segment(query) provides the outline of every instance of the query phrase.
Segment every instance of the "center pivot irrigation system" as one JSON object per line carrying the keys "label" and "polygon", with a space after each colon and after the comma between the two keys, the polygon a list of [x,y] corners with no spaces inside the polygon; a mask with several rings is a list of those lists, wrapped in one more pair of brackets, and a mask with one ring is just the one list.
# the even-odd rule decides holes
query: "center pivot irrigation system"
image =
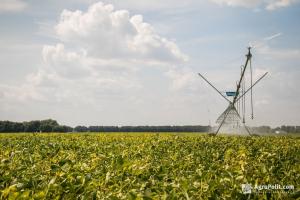
{"label": "center pivot irrigation system", "polygon": [[[216,123],[219,124],[214,134],[214,136],[218,134],[222,126],[227,126],[231,130],[239,130],[243,127],[250,136],[252,135],[249,129],[245,124],[246,100],[246,95],[250,90],[251,96],[251,117],[253,120],[253,94],[252,90],[255,85],[266,76],[268,72],[265,73],[258,79],[253,83],[252,74],[252,69],[251,62],[252,56],[251,51],[251,47],[248,47],[248,53],[246,56],[246,60],[245,64],[241,68],[241,73],[239,81],[238,79],[236,90],[232,91],[226,92],[226,96],[221,93],[214,85],[205,78],[202,74],[198,73],[200,77],[204,80],[224,98],[229,104],[225,111],[218,117]],[[245,86],[245,73],[248,66],[250,70],[250,86],[246,91]],[[232,97],[232,100],[231,100],[227,97]]]}

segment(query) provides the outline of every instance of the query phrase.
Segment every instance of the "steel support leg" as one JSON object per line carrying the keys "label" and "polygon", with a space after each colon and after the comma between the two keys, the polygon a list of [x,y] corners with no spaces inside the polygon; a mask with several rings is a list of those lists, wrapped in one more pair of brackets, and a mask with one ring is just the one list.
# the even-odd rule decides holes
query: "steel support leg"
{"label": "steel support leg", "polygon": [[249,129],[245,124],[244,122],[244,127],[250,136],[252,136],[252,135]]}
{"label": "steel support leg", "polygon": [[220,124],[215,134],[216,135],[217,135],[220,129],[224,123],[227,117],[229,112],[230,112],[230,109],[228,109],[224,116],[224,118]]}
{"label": "steel support leg", "polygon": [[[252,135],[249,129],[244,122],[243,125],[246,130],[251,137]],[[240,119],[241,121],[241,118],[235,107],[234,108],[235,112],[236,112]]]}

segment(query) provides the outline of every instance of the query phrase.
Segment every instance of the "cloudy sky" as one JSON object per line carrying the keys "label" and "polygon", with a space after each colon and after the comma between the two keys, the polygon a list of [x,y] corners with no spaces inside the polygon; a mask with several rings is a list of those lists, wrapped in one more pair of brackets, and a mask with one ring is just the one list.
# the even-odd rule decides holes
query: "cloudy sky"
{"label": "cloudy sky", "polygon": [[127,0],[105,0],[101,2],[92,0],[70,0],[66,1],[54,0],[0,0],[0,120],[23,121],[53,118],[62,124],[71,125],[201,125],[212,124],[228,104],[197,75],[199,71],[222,91],[233,90],[239,75],[241,65],[245,63],[246,46],[253,46],[253,58],[252,62],[255,80],[268,70],[269,74],[254,88],[254,121],[250,120],[250,110],[247,106],[247,122],[251,125],[300,125],[300,43],[300,0],[294,0],[153,0],[149,1]]}

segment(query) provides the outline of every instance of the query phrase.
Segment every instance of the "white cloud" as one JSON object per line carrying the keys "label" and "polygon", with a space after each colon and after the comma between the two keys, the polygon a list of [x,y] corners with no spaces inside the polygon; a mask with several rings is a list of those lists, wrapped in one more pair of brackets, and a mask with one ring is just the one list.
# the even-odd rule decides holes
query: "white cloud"
{"label": "white cloud", "polygon": [[214,2],[221,5],[226,5],[236,7],[234,6],[247,7],[251,7],[249,8],[257,6],[261,1],[262,0],[211,0]]}
{"label": "white cloud", "polygon": [[130,16],[129,11],[125,10],[114,10],[114,7],[110,4],[104,4],[101,2],[91,5],[87,12],[77,11],[72,12],[72,11],[65,10],[62,12],[60,20],[56,28],[57,33],[62,42],[74,44],[86,49],[88,54],[95,57],[102,58],[123,57],[135,59],[154,60],[165,62],[178,62],[187,60],[187,57],[181,53],[179,49],[175,43],[167,39],[156,34],[154,28],[149,24],[144,22],[141,15]]}
{"label": "white cloud", "polygon": [[170,69],[170,70],[166,72],[167,77],[169,77],[172,82],[171,83],[171,89],[176,90],[180,90],[185,91],[189,90],[190,91],[194,91],[198,89],[199,89],[199,80],[200,80],[196,72],[192,71],[190,68],[186,67],[181,69],[176,68]]}
{"label": "white cloud", "polygon": [[[200,6],[204,6],[207,1],[191,0],[179,1],[181,0],[167,0],[163,1],[159,0],[146,1],[126,0],[118,1],[120,0],[104,0],[102,1],[112,3],[120,7],[124,7],[132,9],[130,10],[149,11],[157,11],[162,10],[167,13],[170,11],[171,13],[191,10]],[[273,10],[289,6],[295,3],[299,2],[299,0],[208,0],[211,2],[221,5],[236,7],[254,8],[254,11],[260,11],[260,8],[264,8],[267,10]],[[84,2],[89,3],[92,1],[82,0],[78,0]]]}
{"label": "white cloud", "polygon": [[256,7],[260,6],[264,6],[266,10],[274,10],[282,7],[286,7],[298,2],[300,2],[297,0],[210,0],[218,4],[223,5],[231,6],[236,7],[257,8]]}
{"label": "white cloud", "polygon": [[278,48],[270,47],[267,43],[257,42],[256,44],[256,48],[255,48],[258,54],[262,55],[267,59],[272,59],[277,58],[275,59],[282,62],[295,61],[300,60],[300,51],[299,49],[283,48]]}
{"label": "white cloud", "polygon": [[67,102],[97,105],[99,100],[108,97],[121,96],[132,97],[133,100],[137,91],[144,87],[141,80],[138,75],[138,71],[145,68],[150,68],[157,67],[161,70],[169,69],[173,64],[186,62],[187,56],[183,54],[175,43],[157,34],[151,25],[143,21],[143,17],[139,15],[130,16],[129,10],[114,10],[112,5],[99,2],[90,6],[86,12],[82,11],[72,11],[64,10],[55,28],[56,34],[60,42],[54,45],[44,45],[42,52],[43,62],[36,73],[30,74],[22,86],[14,86],[2,85],[0,89],[6,91],[1,95],[3,99],[10,99],[19,96],[18,100],[23,101],[34,100],[44,102]]}
{"label": "white cloud", "polygon": [[266,41],[269,41],[274,39],[282,35],[282,33],[276,33],[276,34],[269,36],[263,39]]}
{"label": "white cloud", "polygon": [[68,51],[66,50],[64,45],[62,44],[58,44],[55,46],[49,46],[45,45],[42,53],[44,62],[48,69],[48,70],[56,73],[64,77],[69,78],[80,78],[88,76],[90,76],[92,72],[88,65],[86,65],[86,57],[83,51],[81,54],[79,53]]}
{"label": "white cloud", "polygon": [[257,50],[261,52],[265,51],[264,49],[268,48],[269,50],[268,44],[270,41],[275,39],[283,35],[282,33],[277,33],[266,37],[262,39],[257,40],[249,42],[249,46],[253,49]]}
{"label": "white cloud", "polygon": [[[126,0],[121,0],[123,1],[117,0],[103,0],[103,2],[111,3],[118,6],[119,7],[124,7],[128,8],[132,10],[146,11],[147,12],[149,11],[166,10],[170,9],[174,11],[174,9],[182,9],[191,5],[192,4],[197,4],[201,3],[201,1],[195,0],[187,0],[183,1],[179,0],[163,0],[165,1],[158,0],[146,1]],[[88,1],[86,0],[80,0],[86,2]]]}
{"label": "white cloud", "polygon": [[[198,77],[197,72],[202,72],[219,89],[223,91],[234,88],[239,69],[239,64],[232,69],[226,69],[219,66],[209,68],[211,61],[218,50],[221,55],[224,49],[216,47],[212,54],[206,53],[206,43],[211,45],[210,50],[214,49],[212,40],[218,40],[218,44],[224,42],[214,36],[208,40],[199,40],[185,45],[190,52],[196,51],[193,62],[194,68],[184,67],[186,58],[174,41],[165,38],[157,32],[157,20],[162,21],[167,15],[160,15],[154,18],[155,27],[145,21],[141,15],[132,15],[126,10],[116,10],[110,5],[98,3],[92,5],[88,10],[74,11],[64,10],[56,23],[47,23],[41,31],[51,36],[50,41],[57,41],[44,45],[42,52],[43,62],[35,73],[30,74],[23,84],[13,85],[3,79],[0,85],[0,118],[7,119],[27,120],[33,118],[51,117],[75,125],[79,123],[87,125],[94,124],[154,124],[204,124],[208,121],[207,110],[216,115],[211,120],[218,116],[226,104],[211,87]],[[297,86],[299,70],[289,69],[297,64],[300,57],[299,50],[274,48],[264,43],[276,38],[282,34],[278,33],[262,39],[262,46],[253,49],[254,58],[253,63],[254,69],[261,69],[254,72],[254,76],[261,75],[265,69],[271,73],[255,88],[255,99],[258,103],[257,115],[270,120],[265,123],[282,124],[282,122],[271,122],[275,117],[269,118],[270,115],[276,116],[276,112],[268,113],[268,108],[275,108],[282,111],[281,107],[292,104],[299,96],[297,92]],[[140,4],[148,15],[148,5],[151,9],[165,9],[172,13],[174,8],[186,5],[191,9],[197,9],[196,1],[190,0],[181,3],[177,0],[157,1],[129,1],[133,4]],[[228,4],[224,1],[218,1],[226,5],[253,8],[262,8],[275,1],[261,1],[247,2],[232,1]],[[284,116],[280,115],[279,120],[289,115],[290,110],[297,110],[298,103],[294,103],[293,109],[287,109]],[[127,0],[117,3],[118,9],[122,3],[126,5]],[[180,42],[184,40],[191,34],[184,34]],[[258,58],[258,54],[270,60]],[[2,45],[4,50],[8,49],[7,45]],[[299,117],[295,117],[294,121],[299,121]],[[286,94],[292,96],[288,100]],[[148,16],[144,19],[154,19]],[[269,105],[260,102],[270,102]],[[223,65],[222,58],[219,63]],[[191,51],[191,46],[196,48]]]}
{"label": "white cloud", "polygon": [[297,0],[277,0],[275,1],[271,1],[266,7],[267,10],[274,10],[282,7],[286,7],[291,5],[293,3],[297,2]]}
{"label": "white cloud", "polygon": [[18,12],[24,10],[27,6],[27,5],[24,1],[20,0],[0,0],[0,12]]}
{"label": "white cloud", "polygon": [[28,84],[25,84],[21,86],[20,86],[0,85],[0,89],[2,92],[1,98],[0,100],[4,101],[5,100],[9,102],[15,101],[19,101],[38,100],[42,100],[44,99],[41,95],[37,93],[32,85]]}

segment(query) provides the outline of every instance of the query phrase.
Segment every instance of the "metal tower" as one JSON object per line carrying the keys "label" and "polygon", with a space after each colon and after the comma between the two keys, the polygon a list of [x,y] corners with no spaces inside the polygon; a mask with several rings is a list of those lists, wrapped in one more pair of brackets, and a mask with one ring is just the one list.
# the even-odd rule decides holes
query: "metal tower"
{"label": "metal tower", "polygon": [[[246,130],[249,135],[252,135],[249,129],[245,123],[245,107],[246,101],[245,97],[248,92],[251,91],[251,108],[252,112],[251,117],[253,120],[253,103],[252,88],[262,79],[266,76],[268,72],[264,73],[260,78],[253,83],[252,78],[252,69],[251,62],[252,56],[251,51],[251,47],[248,47],[248,52],[246,56],[246,60],[244,65],[242,67],[241,74],[239,79],[237,83],[237,86],[235,91],[226,92],[226,96],[224,95],[211,83],[202,75],[198,73],[200,77],[204,80],[222,96],[229,104],[223,113],[217,119],[216,123],[219,124],[217,129],[215,133],[216,136],[219,132],[222,126],[232,127],[236,127],[238,128],[242,127]],[[251,81],[250,79],[251,85],[246,91],[245,87],[245,73],[248,65],[250,69]],[[232,101],[227,97],[233,97]],[[241,107],[241,111],[239,111],[240,109]]]}

